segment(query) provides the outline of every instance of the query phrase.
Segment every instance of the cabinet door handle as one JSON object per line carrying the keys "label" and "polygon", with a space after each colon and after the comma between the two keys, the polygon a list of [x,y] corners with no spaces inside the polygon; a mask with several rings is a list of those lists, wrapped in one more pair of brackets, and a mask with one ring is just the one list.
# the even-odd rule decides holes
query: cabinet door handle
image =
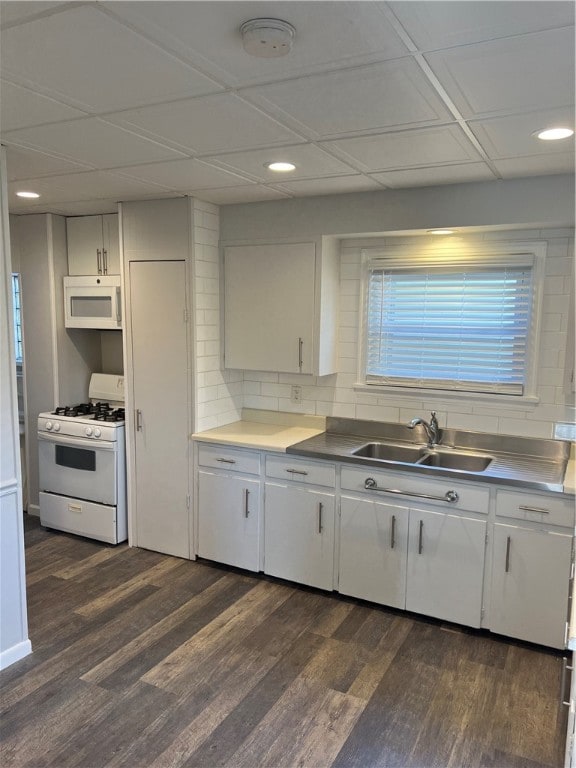
{"label": "cabinet door handle", "polygon": [[545,514],[549,514],[549,510],[544,508],[533,507],[524,505],[520,505],[522,506],[519,506],[519,510],[521,510],[525,511]]}
{"label": "cabinet door handle", "polygon": [[136,431],[142,431],[142,412],[140,409],[136,409],[135,411]]}
{"label": "cabinet door handle", "polygon": [[102,252],[103,270],[103,274],[106,275],[108,274],[107,253],[107,250],[103,248]]}
{"label": "cabinet door handle", "polygon": [[568,666],[568,661],[567,657],[563,657],[563,662],[561,678],[560,689],[560,703],[563,705],[570,706],[570,696],[565,697],[566,691],[566,680],[568,671],[572,672],[574,668],[573,666]]}
{"label": "cabinet door handle", "polygon": [[511,538],[509,535],[507,538],[506,550],[505,567],[505,572],[508,573],[510,569],[510,558],[511,542]]}
{"label": "cabinet door handle", "polygon": [[321,534],[323,529],[323,523],[322,519],[323,511],[323,505],[320,501],[318,504],[318,533]]}
{"label": "cabinet door handle", "polygon": [[424,524],[422,520],[420,520],[419,523],[419,533],[418,554],[422,554],[423,550],[423,530]]}
{"label": "cabinet door handle", "polygon": [[102,253],[100,249],[97,249],[97,268],[98,274],[103,274],[102,263]]}
{"label": "cabinet door handle", "polygon": [[287,474],[288,473],[300,475],[305,476],[309,475],[307,471],[299,470],[288,468],[290,469],[286,469]]}
{"label": "cabinet door handle", "polygon": [[298,343],[298,365],[301,372],[303,365],[303,339],[299,336]]}
{"label": "cabinet door handle", "polygon": [[236,460],[224,458],[217,458],[216,461],[221,463],[232,464],[232,465],[236,463]]}
{"label": "cabinet door handle", "polygon": [[249,489],[244,489],[244,514],[245,518],[248,518],[249,514]]}
{"label": "cabinet door handle", "polygon": [[395,535],[396,521],[396,517],[394,514],[391,519],[391,538],[390,545],[391,549],[395,549]]}

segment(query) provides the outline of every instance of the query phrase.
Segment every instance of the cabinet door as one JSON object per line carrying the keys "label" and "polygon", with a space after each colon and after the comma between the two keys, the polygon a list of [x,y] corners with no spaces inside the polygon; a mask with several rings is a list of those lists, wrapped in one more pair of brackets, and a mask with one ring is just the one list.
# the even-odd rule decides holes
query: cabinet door
{"label": "cabinet door", "polygon": [[486,529],[486,521],[442,512],[412,508],[410,512],[406,604],[407,610],[470,626],[479,627],[481,622],[482,594]]}
{"label": "cabinet door", "polygon": [[567,619],[569,585],[571,566],[572,535],[502,524],[494,525],[494,540],[490,619],[490,629],[494,632],[561,649],[565,646],[565,623]]}
{"label": "cabinet door", "polygon": [[315,243],[243,246],[228,247],[225,252],[225,367],[235,369],[301,373],[313,373],[314,306],[315,288]]}
{"label": "cabinet door", "polygon": [[189,557],[188,470],[189,420],[187,347],[187,325],[185,321],[186,297],[186,276],[185,263],[180,261],[130,262],[129,278],[130,286],[134,406],[140,413],[134,434],[135,544],[141,547],[181,557]]}
{"label": "cabinet door", "polygon": [[260,484],[258,480],[199,471],[198,476],[198,555],[219,562],[254,571],[259,571],[259,525],[260,503]]}
{"label": "cabinet door", "polygon": [[271,575],[328,590],[333,590],[335,498],[333,494],[267,483],[265,487],[265,516],[264,571]]}
{"label": "cabinet door", "polygon": [[68,261],[69,275],[94,275],[103,274],[102,252],[103,244],[102,216],[94,216],[70,217],[66,218]]}
{"label": "cabinet door", "polygon": [[104,273],[109,275],[120,274],[119,228],[118,219],[118,214],[107,214],[102,217],[103,243],[103,257]]}
{"label": "cabinet door", "polygon": [[341,497],[339,573],[338,592],[397,608],[405,608],[407,546],[409,509],[370,500]]}

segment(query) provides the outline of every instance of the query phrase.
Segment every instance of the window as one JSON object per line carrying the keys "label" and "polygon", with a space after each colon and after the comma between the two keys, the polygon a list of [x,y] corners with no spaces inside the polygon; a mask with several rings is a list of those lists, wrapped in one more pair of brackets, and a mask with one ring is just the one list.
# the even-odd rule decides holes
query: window
{"label": "window", "polygon": [[531,377],[530,368],[535,332],[535,255],[528,253],[486,253],[441,259],[437,256],[393,252],[370,257],[367,264],[364,370],[365,384],[513,395],[527,395]]}
{"label": "window", "polygon": [[16,363],[22,363],[23,359],[22,341],[21,308],[20,280],[18,273],[12,273],[12,280],[13,307],[14,317],[15,351]]}

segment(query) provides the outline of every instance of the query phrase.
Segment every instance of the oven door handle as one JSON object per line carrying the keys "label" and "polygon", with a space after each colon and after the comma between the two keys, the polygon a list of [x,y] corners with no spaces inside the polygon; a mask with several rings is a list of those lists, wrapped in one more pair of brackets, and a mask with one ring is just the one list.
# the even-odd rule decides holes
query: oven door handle
{"label": "oven door handle", "polygon": [[117,442],[106,441],[102,441],[95,439],[76,437],[65,435],[59,435],[52,433],[38,432],[38,440],[66,446],[80,448],[88,450],[114,451],[118,450]]}

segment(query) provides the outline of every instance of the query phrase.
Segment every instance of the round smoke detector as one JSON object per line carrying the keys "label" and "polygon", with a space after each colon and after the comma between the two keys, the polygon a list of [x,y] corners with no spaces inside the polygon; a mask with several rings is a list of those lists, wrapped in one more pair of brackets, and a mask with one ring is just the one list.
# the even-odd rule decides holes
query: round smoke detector
{"label": "round smoke detector", "polygon": [[289,53],[292,47],[295,36],[295,28],[287,22],[278,19],[258,18],[247,21],[241,25],[240,30],[243,40],[243,46],[246,52],[254,57],[271,58],[283,56]]}

